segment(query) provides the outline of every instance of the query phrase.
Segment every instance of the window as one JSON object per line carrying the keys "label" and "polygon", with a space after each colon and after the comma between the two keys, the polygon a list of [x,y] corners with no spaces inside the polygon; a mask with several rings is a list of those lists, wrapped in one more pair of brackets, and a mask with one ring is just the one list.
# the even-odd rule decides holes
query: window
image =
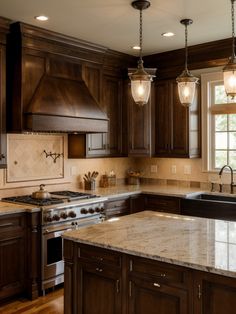
{"label": "window", "polygon": [[226,164],[230,165],[234,169],[236,169],[236,104],[230,103],[225,93],[223,82],[223,77],[222,73],[202,74],[202,106],[203,120],[202,118],[203,126],[203,160],[204,170],[209,171],[219,170],[223,166]]}

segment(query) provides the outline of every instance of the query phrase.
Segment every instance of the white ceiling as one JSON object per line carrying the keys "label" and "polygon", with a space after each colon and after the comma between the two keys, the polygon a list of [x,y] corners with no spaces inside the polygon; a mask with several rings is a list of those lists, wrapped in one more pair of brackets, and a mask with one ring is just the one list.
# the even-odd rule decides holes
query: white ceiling
{"label": "white ceiling", "polygon": [[[139,12],[131,7],[131,0],[0,0],[0,15],[11,19],[15,21],[21,21],[39,26],[81,39],[100,44],[112,49],[130,54],[138,54],[130,48],[138,42]],[[178,22],[184,18],[189,18],[193,19],[193,24],[189,28],[189,45],[231,37],[231,15],[230,10],[231,4],[230,0],[151,0],[151,7],[143,12],[144,41],[143,46],[144,54],[150,54],[184,47],[184,27]],[[39,22],[34,19],[34,16],[43,14],[51,18],[46,22]],[[174,32],[176,36],[169,38],[162,37],[161,34],[168,31]]]}

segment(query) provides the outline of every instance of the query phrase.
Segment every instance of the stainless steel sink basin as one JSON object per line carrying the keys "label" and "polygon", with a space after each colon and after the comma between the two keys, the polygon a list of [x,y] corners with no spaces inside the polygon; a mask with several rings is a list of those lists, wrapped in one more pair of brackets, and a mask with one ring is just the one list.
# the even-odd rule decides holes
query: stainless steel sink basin
{"label": "stainless steel sink basin", "polygon": [[236,205],[236,195],[228,196],[230,195],[216,194],[212,194],[203,193],[199,194],[193,194],[187,197],[189,198],[199,200],[208,201],[225,202],[235,203]]}

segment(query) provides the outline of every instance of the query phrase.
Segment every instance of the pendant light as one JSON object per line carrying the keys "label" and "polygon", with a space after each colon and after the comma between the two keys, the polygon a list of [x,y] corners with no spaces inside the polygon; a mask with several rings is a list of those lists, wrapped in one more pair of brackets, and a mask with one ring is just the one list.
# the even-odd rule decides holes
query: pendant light
{"label": "pendant light", "polygon": [[227,96],[231,96],[231,98],[234,98],[236,95],[236,67],[235,48],[235,38],[234,19],[234,4],[235,0],[231,0],[231,9],[232,29],[232,55],[228,63],[223,69],[224,85]]}
{"label": "pendant light", "polygon": [[131,3],[132,7],[140,11],[140,29],[139,33],[140,49],[138,65],[137,70],[133,73],[129,75],[129,77],[131,81],[131,90],[132,96],[135,102],[136,103],[140,106],[142,106],[147,103],[150,95],[151,85],[151,83],[153,76],[149,74],[144,70],[142,56],[142,39],[143,41],[142,34],[142,11],[150,6],[150,2],[146,0],[138,0]]}
{"label": "pendant light", "polygon": [[189,72],[187,63],[188,61],[188,36],[187,27],[193,23],[194,22],[190,19],[184,19],[179,22],[185,26],[185,68],[182,73],[178,76],[176,80],[178,84],[178,92],[180,101],[183,106],[188,107],[192,104],[194,97],[196,86],[197,81],[198,83],[198,78],[195,77]]}

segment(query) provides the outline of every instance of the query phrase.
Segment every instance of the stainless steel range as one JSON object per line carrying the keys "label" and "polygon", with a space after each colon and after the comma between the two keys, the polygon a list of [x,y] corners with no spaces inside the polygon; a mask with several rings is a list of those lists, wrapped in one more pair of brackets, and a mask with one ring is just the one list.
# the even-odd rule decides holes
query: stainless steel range
{"label": "stainless steel range", "polygon": [[98,197],[90,194],[71,191],[50,192],[51,197],[46,199],[36,199],[29,195],[3,198],[2,200],[17,203],[23,203],[35,205],[41,208],[41,280],[41,288],[44,294],[46,289],[52,287],[65,281],[64,280],[63,242],[60,235],[67,230],[75,229],[102,222],[105,218],[103,213],[104,209],[104,203],[107,199],[102,197]]}

